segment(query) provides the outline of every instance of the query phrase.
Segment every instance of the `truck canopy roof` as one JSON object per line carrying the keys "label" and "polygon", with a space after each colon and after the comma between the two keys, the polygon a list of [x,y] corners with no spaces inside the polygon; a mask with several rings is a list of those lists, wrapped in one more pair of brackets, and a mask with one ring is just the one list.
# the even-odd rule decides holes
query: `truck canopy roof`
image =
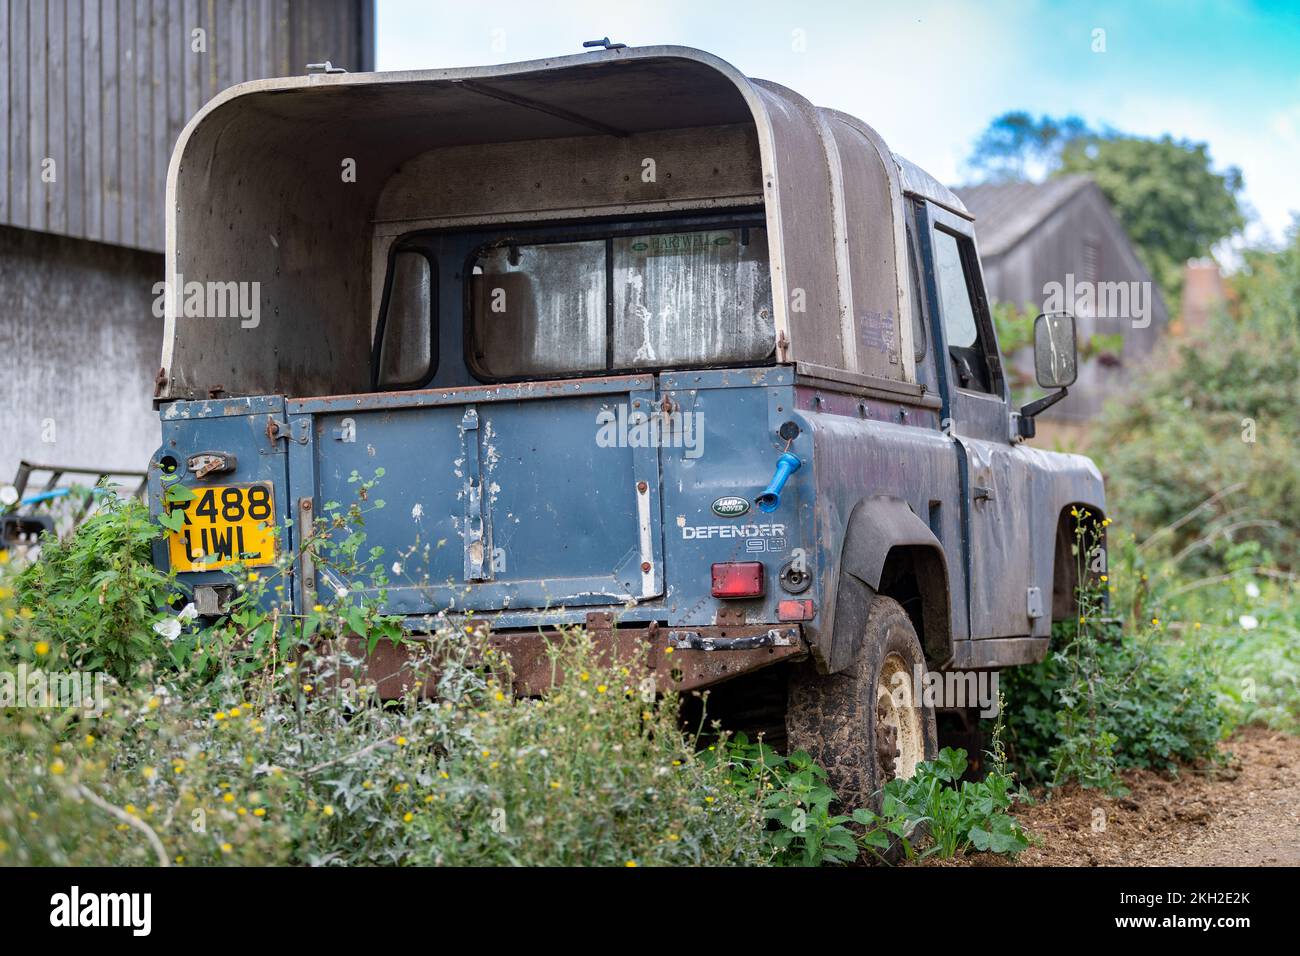
{"label": "truck canopy roof", "polygon": [[[167,180],[167,273],[174,290],[167,298],[159,401],[223,394],[325,395],[368,390],[370,341],[390,245],[416,229],[734,209],[761,209],[767,223],[778,360],[898,382],[914,382],[910,284],[903,210],[904,195],[921,196],[969,218],[961,200],[919,168],[892,153],[873,129],[850,115],[817,107],[784,86],[745,77],[718,57],[688,48],[662,46],[613,50],[490,67],[365,74],[325,74],[248,82],[225,91],[208,103],[183,130],[172,157]],[[185,292],[194,284],[257,283],[258,321],[187,314]]]}

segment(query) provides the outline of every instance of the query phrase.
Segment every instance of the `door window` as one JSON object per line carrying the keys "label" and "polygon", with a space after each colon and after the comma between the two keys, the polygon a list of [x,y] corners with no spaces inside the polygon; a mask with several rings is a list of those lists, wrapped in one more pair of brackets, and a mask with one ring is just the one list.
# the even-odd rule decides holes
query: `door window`
{"label": "door window", "polygon": [[934,267],[943,324],[948,344],[952,368],[959,388],[1000,395],[1000,389],[995,372],[998,366],[990,350],[994,340],[988,329],[988,320],[978,288],[978,275],[974,268],[974,249],[970,240],[936,228],[934,232]]}

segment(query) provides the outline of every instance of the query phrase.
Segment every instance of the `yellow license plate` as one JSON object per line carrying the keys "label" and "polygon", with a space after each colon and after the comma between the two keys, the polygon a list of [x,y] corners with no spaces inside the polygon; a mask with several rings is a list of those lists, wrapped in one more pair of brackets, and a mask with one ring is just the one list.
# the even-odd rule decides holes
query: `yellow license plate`
{"label": "yellow license plate", "polygon": [[196,496],[190,500],[171,504],[170,511],[183,510],[185,517],[180,530],[167,533],[171,566],[178,572],[214,570],[235,564],[258,566],[273,563],[275,556],[275,515],[271,483],[267,482],[249,485],[214,486],[191,489]]}

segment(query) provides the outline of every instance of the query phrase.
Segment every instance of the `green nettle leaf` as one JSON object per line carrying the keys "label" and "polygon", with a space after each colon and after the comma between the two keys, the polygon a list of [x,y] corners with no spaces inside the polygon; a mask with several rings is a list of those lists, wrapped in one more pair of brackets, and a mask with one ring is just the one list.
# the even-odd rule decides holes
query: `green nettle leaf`
{"label": "green nettle leaf", "polygon": [[180,503],[195,500],[197,496],[190,487],[180,484],[172,484],[168,486],[164,496],[164,501],[168,503]]}
{"label": "green nettle leaf", "polygon": [[173,532],[181,532],[184,522],[184,512],[176,510],[169,513],[161,513],[157,515],[158,522],[166,529]]}
{"label": "green nettle leaf", "polygon": [[344,618],[349,628],[358,635],[367,635],[366,615],[366,611],[364,607],[360,605],[351,605],[344,612]]}

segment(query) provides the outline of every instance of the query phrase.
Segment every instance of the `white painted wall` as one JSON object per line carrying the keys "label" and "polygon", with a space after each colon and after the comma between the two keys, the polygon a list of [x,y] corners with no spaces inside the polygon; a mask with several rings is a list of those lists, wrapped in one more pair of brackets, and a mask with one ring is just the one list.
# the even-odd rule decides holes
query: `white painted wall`
{"label": "white painted wall", "polygon": [[163,321],[152,316],[153,284],[163,277],[162,255],[9,227],[0,227],[0,484],[11,483],[20,458],[41,464],[118,469],[143,469],[161,439],[157,415],[151,405],[153,378],[159,366]]}

